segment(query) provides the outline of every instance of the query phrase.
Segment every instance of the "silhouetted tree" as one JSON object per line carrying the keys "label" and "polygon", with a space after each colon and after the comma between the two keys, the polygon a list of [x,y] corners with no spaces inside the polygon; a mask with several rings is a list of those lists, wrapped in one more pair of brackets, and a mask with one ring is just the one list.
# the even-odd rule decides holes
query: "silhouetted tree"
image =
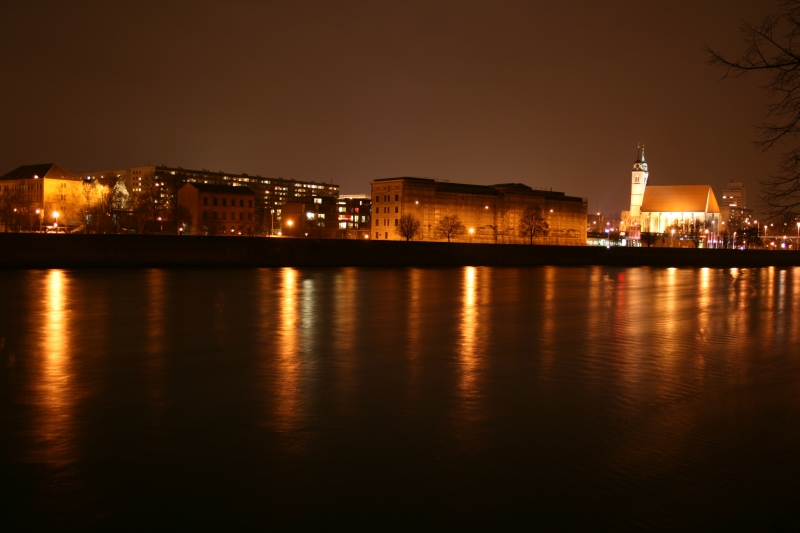
{"label": "silhouetted tree", "polygon": [[652,247],[655,243],[658,237],[658,234],[651,232],[641,232],[640,236],[640,240],[648,247]]}
{"label": "silhouetted tree", "polygon": [[[784,0],[776,13],[767,17],[759,24],[744,23],[740,30],[745,48],[743,55],[737,59],[729,59],[707,45],[708,63],[725,69],[725,77],[739,77],[755,72],[767,75],[767,80],[763,87],[772,101],[768,106],[767,121],[759,127],[761,136],[755,143],[764,151],[780,143],[795,143],[800,131],[800,0]],[[762,187],[760,198],[771,213],[782,213],[800,205],[800,148],[795,147],[784,154],[777,173],[759,181]]]}
{"label": "silhouetted tree", "polygon": [[519,230],[520,236],[528,239],[531,245],[535,237],[541,237],[549,235],[549,225],[544,217],[540,208],[528,204],[521,215]]}
{"label": "silhouetted tree", "polygon": [[739,247],[743,246],[749,249],[755,246],[762,246],[762,242],[758,232],[758,228],[754,227],[748,227],[736,231],[735,236],[736,236],[734,246]]}
{"label": "silhouetted tree", "polygon": [[457,215],[449,215],[444,217],[436,224],[434,232],[438,238],[446,238],[449,243],[452,238],[456,238],[466,232],[466,228],[461,222]]}
{"label": "silhouetted tree", "polygon": [[399,219],[399,224],[395,230],[398,235],[404,238],[408,241],[420,235],[422,226],[421,221],[412,214],[404,214]]}
{"label": "silhouetted tree", "polygon": [[156,203],[159,197],[158,187],[156,186],[155,175],[152,173],[147,173],[141,177],[140,190],[133,194],[130,207],[137,226],[138,233],[145,233],[148,223],[154,221],[156,217]]}

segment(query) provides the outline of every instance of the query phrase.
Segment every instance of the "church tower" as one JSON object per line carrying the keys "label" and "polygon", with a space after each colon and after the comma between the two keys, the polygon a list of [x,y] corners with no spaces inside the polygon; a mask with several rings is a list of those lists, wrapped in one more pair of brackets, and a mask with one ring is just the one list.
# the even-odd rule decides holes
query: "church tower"
{"label": "church tower", "polygon": [[641,227],[641,209],[644,193],[648,178],[648,167],[645,161],[644,148],[644,144],[639,144],[638,148],[639,152],[638,157],[633,166],[631,186],[630,226],[635,227]]}

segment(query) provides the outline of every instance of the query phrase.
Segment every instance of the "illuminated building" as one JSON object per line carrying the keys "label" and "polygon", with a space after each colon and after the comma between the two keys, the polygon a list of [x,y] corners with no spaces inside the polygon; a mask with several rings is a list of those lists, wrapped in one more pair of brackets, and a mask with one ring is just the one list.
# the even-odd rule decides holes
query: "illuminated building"
{"label": "illuminated building", "polygon": [[699,221],[703,227],[716,232],[720,221],[720,210],[711,186],[704,185],[651,186],[645,190],[643,202],[641,208],[641,225],[642,231],[657,233],[664,233],[677,226],[683,226]]}
{"label": "illuminated building", "polygon": [[206,169],[198,170],[183,169],[179,167],[153,166],[131,167],[128,176],[128,190],[134,195],[145,193],[152,182],[158,185],[154,200],[158,210],[169,213],[174,207],[173,195],[186,183],[195,183],[230,186],[245,186],[255,194],[256,210],[260,210],[265,220],[263,224],[267,229],[280,227],[282,205],[294,199],[309,197],[329,197],[338,198],[339,186],[333,184],[277,178],[269,178],[256,175],[226,173],[222,171],[214,172]]}
{"label": "illuminated building", "polygon": [[727,187],[723,192],[720,204],[720,215],[722,223],[730,230],[734,230],[748,226],[756,224],[752,209],[748,209],[746,203],[746,189],[741,182],[730,180]]}
{"label": "illuminated building", "polygon": [[371,225],[371,197],[364,194],[356,195],[343,195],[339,196],[338,205],[338,215],[339,229],[351,231],[352,230],[364,230],[369,232]]}
{"label": "illuminated building", "polygon": [[708,238],[713,238],[720,232],[720,209],[713,191],[709,185],[692,185],[658,186],[650,185],[648,168],[644,154],[644,145],[639,145],[638,159],[634,162],[631,180],[631,201],[630,210],[623,213],[623,223],[620,229],[633,241],[639,241],[642,232],[662,234],[669,233],[671,238],[676,232],[679,236],[702,231],[702,238],[706,238],[705,229],[709,230]]}
{"label": "illuminated building", "polygon": [[281,231],[283,236],[323,238],[331,238],[342,237],[338,224],[337,199],[328,197],[308,197],[291,201],[284,204],[281,223]]}
{"label": "illuminated building", "polygon": [[224,235],[228,236],[253,235],[255,206],[255,194],[248,187],[236,187],[195,183],[187,183],[178,190],[178,203],[189,220],[179,220],[175,222],[184,223],[188,234],[199,235]]}
{"label": "illuminated building", "polygon": [[638,148],[639,152],[638,158],[634,163],[631,180],[631,199],[627,232],[629,238],[637,239],[639,235],[641,224],[641,209],[649,175],[648,166],[645,160],[644,149],[644,145],[640,144]]}
{"label": "illuminated building", "polygon": [[403,215],[413,215],[421,224],[421,234],[413,240],[447,240],[436,237],[436,225],[446,216],[457,215],[466,231],[455,239],[464,242],[489,243],[524,243],[529,241],[520,234],[520,219],[526,207],[531,206],[538,209],[549,225],[549,236],[535,239],[536,243],[571,245],[586,245],[587,199],[567,196],[563,193],[538,189],[516,183],[487,186],[441,182],[426,178],[398,177],[372,181],[372,230],[369,238],[376,240],[405,240],[395,232]]}
{"label": "illuminated building", "polygon": [[5,231],[30,230],[37,230],[57,224],[61,226],[74,227],[81,223],[83,199],[82,179],[55,164],[24,165],[0,177],[0,193],[2,197],[0,219]]}

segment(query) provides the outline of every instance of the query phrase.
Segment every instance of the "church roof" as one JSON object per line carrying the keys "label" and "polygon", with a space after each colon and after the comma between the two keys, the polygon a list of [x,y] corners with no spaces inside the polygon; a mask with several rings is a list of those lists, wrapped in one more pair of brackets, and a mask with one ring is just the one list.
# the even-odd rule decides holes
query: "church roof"
{"label": "church roof", "polygon": [[80,180],[81,178],[67,171],[58,165],[54,164],[40,164],[38,165],[29,165],[21,166],[2,176],[0,180],[42,179],[40,178],[75,180]]}
{"label": "church roof", "polygon": [[711,187],[707,185],[650,186],[648,185],[645,189],[641,212],[646,212],[707,213],[719,213],[720,209]]}

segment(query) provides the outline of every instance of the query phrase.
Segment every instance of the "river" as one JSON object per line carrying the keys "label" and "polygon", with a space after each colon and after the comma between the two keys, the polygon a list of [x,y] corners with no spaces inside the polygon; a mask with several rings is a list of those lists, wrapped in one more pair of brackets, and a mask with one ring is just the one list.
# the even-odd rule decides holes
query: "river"
{"label": "river", "polygon": [[769,531],[800,523],[800,269],[518,268],[452,268],[3,270],[0,274],[0,384],[0,468],[6,491],[4,515],[33,531],[181,529],[192,527],[385,530],[522,528],[527,529]]}

